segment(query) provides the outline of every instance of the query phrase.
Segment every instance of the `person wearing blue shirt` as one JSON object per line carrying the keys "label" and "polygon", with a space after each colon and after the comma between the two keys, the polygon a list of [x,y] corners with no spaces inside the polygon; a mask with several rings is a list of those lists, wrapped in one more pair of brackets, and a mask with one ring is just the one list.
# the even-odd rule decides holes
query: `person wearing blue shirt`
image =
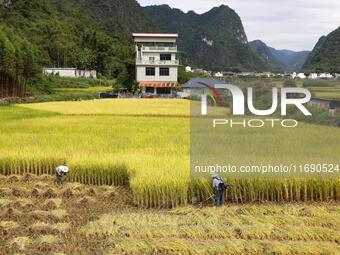
{"label": "person wearing blue shirt", "polygon": [[218,206],[222,206],[224,203],[224,199],[225,189],[223,188],[224,186],[224,182],[222,178],[216,174],[214,174],[212,175],[213,183],[213,187],[215,194],[215,205]]}

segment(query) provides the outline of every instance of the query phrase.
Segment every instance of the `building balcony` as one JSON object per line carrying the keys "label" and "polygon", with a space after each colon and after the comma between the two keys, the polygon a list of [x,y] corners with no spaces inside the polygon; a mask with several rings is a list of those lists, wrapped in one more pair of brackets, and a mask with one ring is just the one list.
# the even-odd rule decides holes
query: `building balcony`
{"label": "building balcony", "polygon": [[158,60],[140,59],[136,59],[136,64],[139,65],[154,66],[152,65],[159,66],[163,66],[161,65],[168,66],[178,66],[179,64],[179,60]]}
{"label": "building balcony", "polygon": [[161,46],[143,46],[142,49],[142,51],[147,52],[177,52],[177,46],[163,46],[165,47]]}

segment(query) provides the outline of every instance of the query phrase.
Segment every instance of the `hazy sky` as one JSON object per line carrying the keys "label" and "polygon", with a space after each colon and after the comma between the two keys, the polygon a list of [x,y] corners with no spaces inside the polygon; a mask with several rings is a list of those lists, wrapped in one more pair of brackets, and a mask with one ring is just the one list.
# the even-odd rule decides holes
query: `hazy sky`
{"label": "hazy sky", "polygon": [[202,13],[207,11],[216,6],[223,4],[227,5],[236,11],[241,17],[249,41],[256,39],[261,39],[270,46],[280,49],[301,50],[311,50],[322,35],[326,35],[340,26],[340,0],[137,0],[142,6],[158,4],[167,4],[174,8],[178,8],[184,11],[193,10],[197,13]]}

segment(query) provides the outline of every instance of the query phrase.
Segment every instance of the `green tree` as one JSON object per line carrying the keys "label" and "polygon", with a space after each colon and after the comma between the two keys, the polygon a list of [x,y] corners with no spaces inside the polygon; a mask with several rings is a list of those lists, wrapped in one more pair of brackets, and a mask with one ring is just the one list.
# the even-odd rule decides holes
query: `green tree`
{"label": "green tree", "polygon": [[39,72],[39,67],[37,63],[37,55],[36,50],[32,44],[25,40],[23,43],[22,49],[23,53],[23,75],[27,78],[29,78],[33,76]]}
{"label": "green tree", "polygon": [[81,48],[75,47],[72,51],[71,56],[72,60],[71,63],[76,67],[79,69],[94,69],[95,63],[94,65],[95,57],[95,56],[92,50],[86,47],[85,48]]}
{"label": "green tree", "polygon": [[14,48],[12,43],[10,42],[5,34],[1,32],[0,35],[0,70],[5,73],[8,74],[14,74],[15,72],[15,48]]}

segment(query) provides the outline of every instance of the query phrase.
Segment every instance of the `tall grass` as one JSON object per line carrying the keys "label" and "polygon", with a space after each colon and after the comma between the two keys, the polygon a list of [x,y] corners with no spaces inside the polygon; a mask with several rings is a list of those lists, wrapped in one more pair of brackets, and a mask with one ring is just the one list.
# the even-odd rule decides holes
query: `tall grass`
{"label": "tall grass", "polygon": [[[275,202],[286,202],[331,201],[338,201],[340,198],[340,179],[326,179],[322,180],[318,179],[226,179],[225,181],[233,187],[226,192],[226,199],[234,203],[246,203],[274,201]],[[205,179],[191,182],[190,197],[197,197],[199,201],[203,201],[212,195],[210,186],[211,182]]]}
{"label": "tall grass", "polygon": [[[128,180],[129,178],[127,168],[123,163],[99,161],[91,161],[74,162],[72,161],[68,164],[72,170],[66,179],[69,181],[93,185],[124,185],[128,184]],[[45,157],[43,156],[39,158],[35,156],[26,158],[20,156],[15,158],[14,157],[8,158],[0,157],[0,174],[7,175],[22,175],[26,173],[31,173],[37,175],[55,175],[55,167],[65,162],[67,162],[65,158],[51,157]]]}
{"label": "tall grass", "polygon": [[[4,107],[0,107],[0,174],[22,174],[28,172],[36,174],[53,174],[56,166],[66,161],[70,168],[69,180],[87,184],[130,185],[135,204],[141,207],[174,207],[187,204],[194,200],[199,202],[207,200],[212,195],[211,180],[203,179],[191,180],[189,170],[189,125],[188,102],[177,100],[96,100],[87,102],[58,102]],[[305,125],[300,129],[281,132],[269,129],[268,137],[273,139],[276,143],[268,144],[258,151],[258,144],[263,144],[263,134],[254,132],[250,135],[243,130],[228,134],[232,153],[230,159],[239,162],[257,163],[263,158],[274,163],[280,161],[280,155],[299,162],[308,162],[312,160],[326,160],[334,159],[332,152],[340,151],[339,129],[335,128]],[[225,194],[229,202],[240,203],[266,201],[284,202],[289,201],[321,201],[340,200],[339,180],[311,180],[297,179],[267,180],[255,179],[245,180],[230,179],[226,181],[234,187]],[[301,148],[298,142],[301,136],[309,137]],[[291,145],[274,148],[277,143]],[[296,153],[302,149],[304,153]]]}

